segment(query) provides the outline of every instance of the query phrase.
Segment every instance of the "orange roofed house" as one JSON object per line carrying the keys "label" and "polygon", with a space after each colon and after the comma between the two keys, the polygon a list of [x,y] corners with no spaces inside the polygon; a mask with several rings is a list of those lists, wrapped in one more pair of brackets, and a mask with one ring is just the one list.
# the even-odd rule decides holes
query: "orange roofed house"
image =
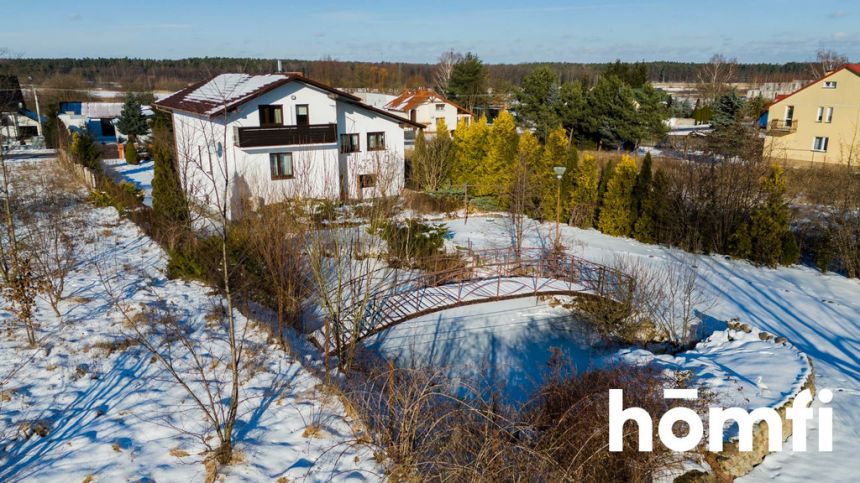
{"label": "orange roofed house", "polygon": [[443,120],[448,130],[453,130],[461,118],[465,120],[467,124],[471,121],[472,113],[468,110],[447,99],[443,96],[433,91],[425,89],[415,89],[405,91],[385,105],[386,110],[406,118],[414,122],[425,126],[424,131],[428,136],[436,135],[439,125]]}
{"label": "orange roofed house", "polygon": [[764,148],[766,156],[776,160],[792,162],[821,162],[845,164],[849,162],[855,165],[860,161],[860,64],[848,64],[786,96],[780,96],[769,106],[767,128]]}

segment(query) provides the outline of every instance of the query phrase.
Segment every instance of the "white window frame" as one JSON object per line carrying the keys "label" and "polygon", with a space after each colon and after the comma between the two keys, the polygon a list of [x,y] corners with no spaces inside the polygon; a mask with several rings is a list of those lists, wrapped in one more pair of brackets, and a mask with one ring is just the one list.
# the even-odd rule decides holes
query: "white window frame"
{"label": "white window frame", "polygon": [[829,137],[825,136],[814,136],[813,142],[812,151],[819,152],[827,152],[829,141]]}
{"label": "white window frame", "polygon": [[436,112],[444,112],[445,108],[446,105],[443,103],[437,103],[436,102],[435,107]]}
{"label": "white window frame", "polygon": [[832,123],[834,107],[830,106],[831,107],[827,107],[825,119],[825,123]]}
{"label": "white window frame", "polygon": [[833,89],[837,88],[837,81],[825,81],[823,84],[823,88],[829,89]]}
{"label": "white window frame", "polygon": [[824,106],[819,106],[817,109],[816,122],[820,123],[823,121],[824,117]]}

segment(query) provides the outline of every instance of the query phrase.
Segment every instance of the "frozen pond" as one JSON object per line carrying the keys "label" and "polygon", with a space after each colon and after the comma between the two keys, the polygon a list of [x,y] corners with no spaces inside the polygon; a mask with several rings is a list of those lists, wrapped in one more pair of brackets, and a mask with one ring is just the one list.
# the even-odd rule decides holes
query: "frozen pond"
{"label": "frozen pond", "polygon": [[495,389],[509,402],[525,402],[550,370],[550,358],[559,353],[580,371],[586,370],[605,353],[591,345],[592,337],[569,311],[560,306],[552,307],[547,300],[536,297],[521,298],[463,306],[432,313],[404,322],[367,339],[365,343],[402,367],[443,367],[451,377],[463,376],[468,382],[478,381],[482,390]]}

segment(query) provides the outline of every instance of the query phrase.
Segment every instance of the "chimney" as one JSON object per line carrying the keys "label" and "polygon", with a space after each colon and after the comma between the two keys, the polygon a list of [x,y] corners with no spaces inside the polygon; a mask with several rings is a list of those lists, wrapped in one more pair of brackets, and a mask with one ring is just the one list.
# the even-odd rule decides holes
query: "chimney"
{"label": "chimney", "polygon": [[282,60],[278,59],[277,62],[277,68],[276,73],[282,73],[283,71]]}

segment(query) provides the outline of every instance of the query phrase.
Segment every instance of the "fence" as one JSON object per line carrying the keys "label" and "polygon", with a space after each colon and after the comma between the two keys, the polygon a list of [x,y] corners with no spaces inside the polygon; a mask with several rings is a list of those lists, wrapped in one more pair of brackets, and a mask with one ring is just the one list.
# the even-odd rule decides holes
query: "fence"
{"label": "fence", "polygon": [[354,340],[362,340],[388,328],[419,316],[449,308],[484,302],[540,295],[565,295],[588,294],[616,299],[634,288],[632,278],[615,269],[565,253],[556,253],[541,249],[524,249],[517,253],[510,249],[497,250],[467,251],[458,256],[460,263],[451,263],[450,257],[438,265],[449,267],[430,271],[399,270],[386,267],[368,271],[350,280],[328,295],[330,305],[338,307],[336,321],[344,336]]}

